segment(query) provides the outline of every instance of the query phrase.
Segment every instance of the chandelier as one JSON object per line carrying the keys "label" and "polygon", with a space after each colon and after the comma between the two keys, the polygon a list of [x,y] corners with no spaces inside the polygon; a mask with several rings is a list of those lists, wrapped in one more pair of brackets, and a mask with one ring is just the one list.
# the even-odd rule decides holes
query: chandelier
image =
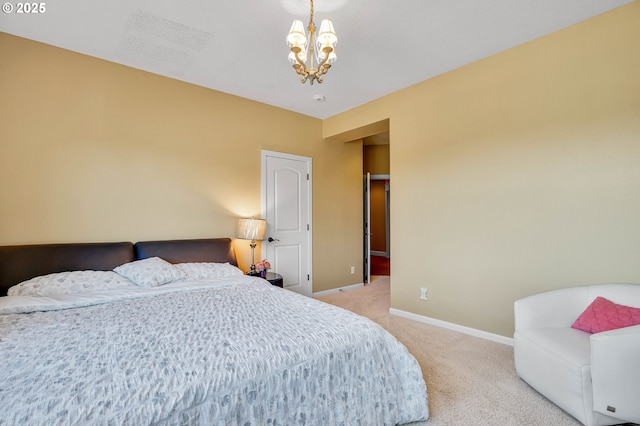
{"label": "chandelier", "polygon": [[[308,79],[312,86],[315,81],[322,83],[322,75],[327,73],[332,63],[336,60],[335,47],[337,39],[332,23],[328,18],[321,21],[320,29],[316,38],[316,28],[313,20],[314,16],[314,9],[313,0],[310,0],[310,17],[308,27],[309,37],[306,36],[303,22],[299,20],[294,20],[287,38],[287,42],[290,48],[289,61],[293,63],[293,67],[297,73],[301,76],[300,81],[304,84]],[[314,59],[318,65],[314,67]],[[306,64],[309,57],[309,65]]]}

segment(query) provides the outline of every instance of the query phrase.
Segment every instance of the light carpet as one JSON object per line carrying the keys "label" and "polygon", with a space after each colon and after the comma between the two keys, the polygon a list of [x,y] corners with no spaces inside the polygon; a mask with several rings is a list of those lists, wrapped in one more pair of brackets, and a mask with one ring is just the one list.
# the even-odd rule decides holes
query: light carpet
{"label": "light carpet", "polygon": [[418,322],[389,314],[389,276],[375,276],[371,283],[362,288],[322,296],[318,299],[344,308],[369,318],[378,323],[402,342],[415,357],[421,366],[427,387],[429,400],[430,420],[411,424],[429,426],[483,425],[580,426],[579,422],[532,389],[516,375],[512,347],[439,327]]}

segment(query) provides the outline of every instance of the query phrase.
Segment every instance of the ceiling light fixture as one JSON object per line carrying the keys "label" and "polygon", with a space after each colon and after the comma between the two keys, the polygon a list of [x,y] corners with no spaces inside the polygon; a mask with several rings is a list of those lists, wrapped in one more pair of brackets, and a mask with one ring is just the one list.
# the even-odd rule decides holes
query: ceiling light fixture
{"label": "ceiling light fixture", "polygon": [[[322,84],[322,75],[326,73],[337,58],[335,51],[335,46],[337,39],[332,23],[328,18],[321,21],[320,29],[316,40],[314,17],[314,9],[313,0],[310,0],[310,17],[308,27],[309,35],[308,40],[305,33],[303,21],[298,20],[294,20],[287,38],[287,42],[290,48],[289,59],[292,63],[296,73],[301,76],[300,81],[304,84],[308,79],[312,86],[315,80]],[[314,56],[317,63],[317,69],[314,65]],[[307,57],[311,59],[307,67]]]}

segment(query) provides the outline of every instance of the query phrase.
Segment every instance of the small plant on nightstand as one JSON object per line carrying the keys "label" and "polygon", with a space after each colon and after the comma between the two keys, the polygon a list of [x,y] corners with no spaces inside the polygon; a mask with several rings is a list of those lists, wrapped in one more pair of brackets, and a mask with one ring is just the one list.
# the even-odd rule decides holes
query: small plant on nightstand
{"label": "small plant on nightstand", "polygon": [[260,274],[260,276],[264,278],[265,277],[267,272],[271,267],[270,263],[267,261],[263,259],[263,260],[257,263],[256,265],[256,269]]}

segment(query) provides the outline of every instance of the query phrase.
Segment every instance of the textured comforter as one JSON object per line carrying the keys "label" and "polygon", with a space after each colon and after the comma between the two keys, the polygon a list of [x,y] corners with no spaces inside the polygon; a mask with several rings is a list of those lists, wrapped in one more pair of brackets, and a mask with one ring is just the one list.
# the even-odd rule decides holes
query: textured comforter
{"label": "textured comforter", "polygon": [[[0,376],[0,425],[102,424],[121,425],[165,424],[176,425],[393,425],[428,418],[426,387],[418,364],[401,343],[375,323],[350,312],[270,285],[264,280],[242,276],[233,279],[166,286],[156,291],[147,289],[124,294],[106,290],[100,294],[27,301],[23,310],[36,312],[0,314],[0,355],[3,361]],[[22,310],[0,303],[0,313]]]}

